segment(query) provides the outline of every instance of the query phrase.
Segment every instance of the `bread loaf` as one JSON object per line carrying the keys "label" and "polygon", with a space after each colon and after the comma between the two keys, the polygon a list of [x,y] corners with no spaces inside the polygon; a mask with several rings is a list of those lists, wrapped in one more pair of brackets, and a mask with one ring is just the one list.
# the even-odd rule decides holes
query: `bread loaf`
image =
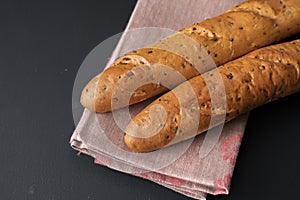
{"label": "bread loaf", "polygon": [[[218,116],[225,115],[225,120],[228,121],[259,106],[296,92],[300,91],[300,40],[294,40],[294,41],[261,48],[233,61],[227,63],[216,69],[195,77],[181,84],[169,92],[158,98],[137,115],[133,119],[128,126],[124,138],[125,143],[131,150],[139,152],[145,152],[155,150],[163,147],[169,144],[181,141],[192,137],[205,131],[209,128],[212,114]],[[207,82],[214,83],[220,83],[217,77],[218,73],[223,81],[225,90],[226,106],[216,103],[214,109],[212,109],[212,99],[210,93],[219,88],[208,89]],[[183,96],[185,101],[180,104],[175,94],[187,93],[186,88],[187,84],[191,86],[197,98],[197,106],[188,104],[193,101],[190,94]],[[196,124],[198,129],[194,134],[187,131],[188,127]],[[195,120],[192,114],[194,109],[200,113],[200,120]],[[189,109],[190,114],[181,115],[182,109]],[[216,99],[221,99],[219,92],[215,92]],[[160,108],[151,113],[152,107]],[[149,127],[158,132],[152,134]],[[182,126],[183,119],[189,123]],[[158,120],[162,115],[165,121]],[[222,122],[215,122],[213,126],[217,125]]]}
{"label": "bread loaf", "polygon": [[[190,39],[206,50],[217,66],[225,63],[258,48],[265,46],[294,34],[300,32],[300,0],[249,0],[229,10],[221,15],[187,27],[172,35],[147,47],[131,52],[119,58],[107,69],[91,80],[86,86],[82,92],[81,101],[82,105],[92,111],[101,112],[112,111],[112,95],[116,85],[120,79],[129,75],[134,79],[134,73],[130,70],[142,65],[148,65],[159,64],[168,66],[181,73],[187,80],[201,73],[209,70],[213,66],[195,66],[196,64],[189,60],[188,56],[180,55],[172,50],[179,49],[183,49],[183,54],[187,53],[187,50],[192,49],[179,37],[179,33]],[[142,101],[148,98],[167,90],[167,88],[162,85],[155,83],[148,83],[138,88],[133,94],[129,102],[118,100],[118,106],[114,109]],[[173,81],[168,87],[172,88],[181,83],[181,78]],[[130,86],[125,84],[122,88],[130,88]],[[144,71],[146,75],[150,71]]]}

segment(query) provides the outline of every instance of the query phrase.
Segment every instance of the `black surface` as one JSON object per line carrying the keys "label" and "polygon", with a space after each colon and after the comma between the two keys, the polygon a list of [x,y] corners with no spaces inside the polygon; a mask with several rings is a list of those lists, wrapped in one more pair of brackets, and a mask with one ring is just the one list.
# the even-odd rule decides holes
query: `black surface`
{"label": "black surface", "polygon": [[[145,180],[111,170],[94,164],[92,159],[84,155],[78,156],[76,152],[70,148],[68,142],[74,127],[71,104],[72,99],[72,88],[76,73],[81,63],[90,50],[106,38],[123,30],[135,4],[135,0],[67,1],[63,2],[21,1],[8,1],[0,1],[0,122],[0,199],[125,199],[189,199],[184,196]],[[277,200],[292,198],[298,192],[300,176],[299,146],[300,112],[300,94],[296,94],[262,107],[252,112],[249,120],[236,165],[229,196],[208,197],[208,199],[244,199],[270,199]]]}

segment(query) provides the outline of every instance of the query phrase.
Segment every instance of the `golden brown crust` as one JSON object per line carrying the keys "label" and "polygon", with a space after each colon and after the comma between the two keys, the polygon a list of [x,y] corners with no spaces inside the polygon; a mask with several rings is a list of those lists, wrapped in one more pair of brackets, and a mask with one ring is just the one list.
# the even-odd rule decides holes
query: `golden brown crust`
{"label": "golden brown crust", "polygon": [[[299,0],[252,0],[241,4],[231,9],[219,16],[211,18],[183,29],[179,32],[192,39],[205,48],[217,66],[225,63],[258,48],[280,40],[296,33],[300,31],[300,5]],[[140,65],[157,63],[169,66],[181,73],[188,79],[199,74],[193,67],[188,59],[173,52],[156,48],[155,47],[163,47],[162,40],[151,46],[134,51],[120,58],[113,63],[112,66],[105,70],[99,78],[98,82],[93,82],[97,86],[87,85],[82,94],[81,103],[87,108],[93,111],[101,112],[111,111],[112,94],[117,83],[120,78],[131,72],[132,68]],[[167,90],[165,87],[158,87],[154,84],[148,84],[138,89],[137,94],[130,99],[130,104],[136,103]],[[201,68],[200,73],[207,71],[210,68]],[[170,35],[169,40],[173,39],[174,43],[179,42]],[[96,91],[91,95],[91,88],[96,88]],[[126,106],[126,102],[122,102],[119,106]],[[181,83],[179,81],[171,87],[173,87]]]}
{"label": "golden brown crust", "polygon": [[[226,122],[243,113],[262,105],[293,93],[300,91],[300,39],[295,41],[284,43],[263,48],[254,51],[242,57],[221,66],[217,70],[220,74],[224,84],[226,96],[226,109],[221,106],[216,108],[217,112],[226,114]],[[211,118],[212,109],[210,96],[206,81],[218,81],[215,77],[214,71],[209,71],[201,76],[197,76],[183,83],[153,102],[135,117],[129,125],[124,136],[124,141],[131,150],[141,152],[152,151],[163,147],[170,143],[175,137],[180,137],[180,130],[174,129],[174,127],[179,127],[182,120],[179,113],[180,107],[174,92],[183,92],[183,86],[189,83],[192,87],[197,97],[199,112],[200,110],[200,119],[197,133],[200,134],[208,129]],[[140,138],[131,136],[134,134],[131,128],[133,123],[139,126],[146,126],[150,124],[148,112],[152,108],[150,107],[160,105],[167,111],[167,119],[161,131],[149,138]],[[192,118],[188,119],[184,119],[192,122]],[[177,138],[176,143],[181,140]],[[204,77],[208,77],[204,82]],[[172,120],[175,116],[176,121]],[[144,123],[147,118],[147,124]],[[183,132],[183,135],[189,133]]]}

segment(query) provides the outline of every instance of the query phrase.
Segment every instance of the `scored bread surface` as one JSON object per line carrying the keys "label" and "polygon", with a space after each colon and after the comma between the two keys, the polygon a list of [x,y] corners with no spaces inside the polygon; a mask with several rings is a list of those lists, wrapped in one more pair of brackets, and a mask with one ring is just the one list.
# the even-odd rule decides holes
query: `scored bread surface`
{"label": "scored bread surface", "polygon": [[[259,106],[296,92],[300,91],[300,39],[295,41],[284,43],[262,48],[254,51],[242,57],[223,65],[216,69],[221,76],[225,90],[226,106],[217,107],[214,112],[212,109],[210,93],[205,81],[211,81],[209,82],[219,81],[213,70],[193,78],[183,83],[154,101],[136,116],[133,119],[128,126],[124,138],[125,143],[131,150],[139,152],[145,152],[155,150],[163,147],[171,143],[176,137],[176,142],[186,139],[185,135],[190,133],[185,132],[179,128],[182,120],[180,113],[180,105],[174,93],[184,92],[185,85],[190,84],[196,94],[200,116],[199,124],[197,133],[191,136],[202,133],[208,129],[211,118],[212,112],[217,115],[225,114],[225,120],[228,121]],[[148,113],[155,104],[163,107],[167,113],[166,122],[162,126],[163,128],[156,134],[147,138],[139,138],[138,135],[147,135],[147,133],[135,132],[137,130],[141,131],[143,129],[132,129],[134,124],[138,127],[143,127],[148,126],[152,123]],[[188,116],[184,116],[186,121],[190,121],[190,124],[199,122]],[[187,105],[181,103],[181,106],[186,107]]]}
{"label": "scored bread surface", "polygon": [[[182,34],[191,39],[205,49],[217,66],[218,66],[243,55],[249,52],[300,32],[300,0],[251,0],[240,4],[219,16],[211,18],[187,27],[172,35],[155,43],[155,44],[129,53],[119,58],[107,69],[89,82],[82,92],[81,101],[82,105],[90,110],[98,112],[104,112],[111,111],[112,94],[118,81],[129,74],[131,74],[133,79],[135,78],[131,71],[135,67],[145,65],[160,64],[168,66],[181,73],[187,80],[201,73],[210,70],[206,67],[196,69],[193,63],[187,58],[174,52],[164,49],[164,43],[173,44],[181,42],[175,35]],[[168,89],[156,83],[150,83],[138,88],[133,94],[129,102],[130,105],[144,100]],[[119,107],[126,106],[128,102],[119,102]],[[182,82],[179,80],[169,87],[174,87]],[[179,49],[175,45],[173,48]],[[183,41],[182,48],[185,46]],[[123,88],[128,87],[124,84]]]}

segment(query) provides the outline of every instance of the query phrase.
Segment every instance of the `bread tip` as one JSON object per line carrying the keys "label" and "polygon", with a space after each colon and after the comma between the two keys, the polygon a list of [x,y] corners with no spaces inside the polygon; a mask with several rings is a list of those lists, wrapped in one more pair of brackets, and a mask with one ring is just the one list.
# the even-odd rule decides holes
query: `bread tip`
{"label": "bread tip", "polygon": [[141,152],[141,149],[140,151],[138,147],[137,149],[137,144],[136,146],[135,142],[134,138],[133,138],[125,132],[124,135],[123,139],[124,141],[124,142],[129,149],[133,152]]}
{"label": "bread tip", "polygon": [[94,112],[98,111],[96,109],[96,103],[95,90],[96,90],[99,79],[99,77],[97,76],[93,78],[84,88],[81,95],[80,101],[83,106],[89,110]]}

